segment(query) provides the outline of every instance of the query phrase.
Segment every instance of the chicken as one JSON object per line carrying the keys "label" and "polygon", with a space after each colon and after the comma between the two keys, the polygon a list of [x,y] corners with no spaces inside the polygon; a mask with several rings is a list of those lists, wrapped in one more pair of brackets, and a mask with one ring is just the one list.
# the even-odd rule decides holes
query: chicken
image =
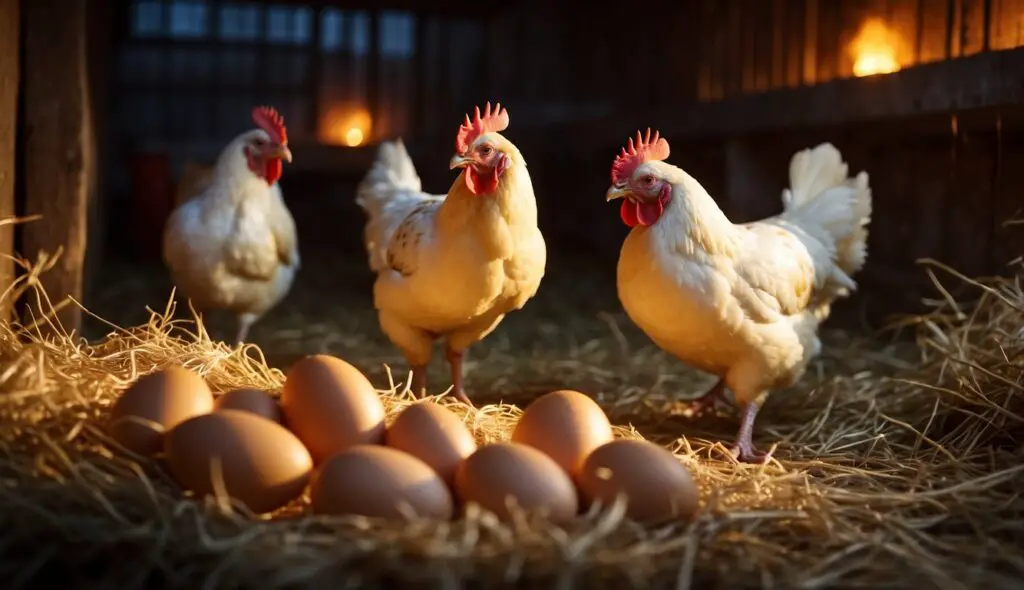
{"label": "chicken", "polygon": [[245,341],[251,326],[288,293],[300,264],[295,223],[284,202],[279,184],[284,161],[292,162],[283,118],[270,106],[253,109],[253,118],[258,127],[237,136],[222,150],[207,181],[196,185],[202,192],[177,206],[168,219],[163,236],[163,257],[175,284],[199,310],[227,309],[237,317],[237,343]]}
{"label": "chicken", "polygon": [[472,405],[463,388],[463,358],[469,346],[490,334],[510,311],[521,309],[538,290],[546,266],[546,245],[537,225],[537,205],[525,160],[517,147],[501,134],[509,124],[508,112],[498,103],[493,110],[488,102],[482,116],[478,106],[471,121],[468,115],[458,131],[450,169],[463,169],[445,196],[421,192],[421,182],[401,140],[381,143],[375,162],[357,189],[357,201],[368,216],[364,237],[371,268],[376,275],[373,293],[381,329],[401,352],[413,369],[413,391],[422,397],[426,391],[426,371],[436,339],[443,338],[455,396],[468,405]]}
{"label": "chicken", "polygon": [[209,182],[212,177],[213,169],[212,165],[199,164],[187,160],[178,181],[174,198],[174,206],[177,207],[186,201],[199,195]]}
{"label": "chicken", "polygon": [[717,384],[696,403],[700,406],[715,402],[728,387],[741,411],[741,425],[732,453],[743,462],[762,462],[768,458],[752,444],[752,430],[758,410],[771,390],[789,387],[802,377],[810,360],[820,353],[819,326],[829,315],[831,303],[857,288],[852,276],[865,265],[867,229],[871,213],[871,193],[865,171],[850,179],[839,151],[828,142],[794,154],[790,166],[790,188],[782,191],[783,212],[774,217],[747,224],[732,224],[697,180],[682,170],[663,161],[669,156],[669,142],[648,130],[644,137],[639,132],[613,163],[607,201],[624,197],[619,214],[631,229],[621,249],[617,272],[618,296],[628,316],[653,342],[685,363],[719,377]]}

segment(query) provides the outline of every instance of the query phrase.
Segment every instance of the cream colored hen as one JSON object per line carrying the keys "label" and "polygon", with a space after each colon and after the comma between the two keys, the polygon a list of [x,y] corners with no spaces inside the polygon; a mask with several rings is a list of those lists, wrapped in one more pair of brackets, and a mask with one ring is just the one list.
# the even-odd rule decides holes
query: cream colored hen
{"label": "cream colored hen", "polygon": [[221,309],[234,313],[238,321],[237,342],[244,341],[252,324],[283,299],[289,290],[300,264],[295,223],[283,200],[278,182],[282,172],[282,160],[292,161],[283,120],[274,109],[262,107],[253,110],[253,119],[259,127],[237,136],[221,152],[210,174],[205,178],[197,177],[194,186],[200,193],[179,204],[168,219],[163,236],[163,256],[176,286],[201,311]]}
{"label": "cream colored hen", "polygon": [[784,211],[778,216],[747,224],[732,224],[697,180],[679,168],[663,162],[670,154],[667,141],[648,130],[646,136],[638,135],[614,162],[607,200],[623,198],[620,215],[632,229],[622,246],[618,266],[618,294],[627,314],[656,344],[689,365],[720,377],[716,385],[698,401],[698,406],[716,400],[728,386],[743,414],[734,452],[741,461],[758,462],[768,458],[752,444],[752,429],[758,410],[770,390],[787,387],[798,381],[821,348],[817,327],[828,317],[831,303],[857,287],[851,276],[865,264],[867,227],[871,212],[871,193],[865,171],[850,179],[839,151],[828,143],[794,154],[790,167],[790,188],[783,191]]}
{"label": "cream colored hen", "polygon": [[468,347],[493,331],[508,312],[522,308],[537,291],[546,267],[546,245],[537,225],[537,209],[532,183],[521,151],[500,133],[509,126],[507,110],[487,104],[482,116],[478,107],[472,120],[467,116],[458,133],[450,167],[463,169],[445,196],[422,193],[420,180],[401,140],[381,143],[375,163],[357,189],[357,201],[369,216],[364,235],[371,269],[376,273],[374,300],[382,330],[399,349],[413,368],[413,388],[418,396],[426,393],[426,371],[436,339],[443,338],[455,396],[471,406],[463,387],[463,358]]}

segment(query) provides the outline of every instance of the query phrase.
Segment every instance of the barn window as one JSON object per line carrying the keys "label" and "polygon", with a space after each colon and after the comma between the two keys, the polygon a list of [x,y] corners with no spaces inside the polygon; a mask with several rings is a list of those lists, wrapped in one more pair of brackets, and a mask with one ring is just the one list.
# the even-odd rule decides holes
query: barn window
{"label": "barn window", "polygon": [[221,39],[228,41],[253,41],[258,38],[260,31],[260,6],[251,4],[232,4],[223,6],[220,10],[220,20],[219,35]]}
{"label": "barn window", "polygon": [[326,52],[332,53],[341,49],[344,36],[342,28],[344,25],[343,13],[339,9],[329,8],[322,11],[321,22],[321,49]]}
{"label": "barn window", "polygon": [[305,45],[309,43],[311,34],[312,10],[307,7],[294,7],[274,6],[267,11],[267,40],[273,43],[282,44]]}
{"label": "barn window", "polygon": [[415,19],[411,13],[405,12],[383,12],[381,18],[381,41],[380,50],[383,57],[412,58],[414,51]]}
{"label": "barn window", "polygon": [[146,0],[133,3],[131,14],[131,26],[133,35],[139,37],[147,37],[158,36],[162,33],[163,27],[163,6],[159,0]]}
{"label": "barn window", "polygon": [[170,5],[169,33],[171,37],[186,38],[195,38],[204,37],[207,31],[208,8],[203,1],[191,0],[173,0]]}

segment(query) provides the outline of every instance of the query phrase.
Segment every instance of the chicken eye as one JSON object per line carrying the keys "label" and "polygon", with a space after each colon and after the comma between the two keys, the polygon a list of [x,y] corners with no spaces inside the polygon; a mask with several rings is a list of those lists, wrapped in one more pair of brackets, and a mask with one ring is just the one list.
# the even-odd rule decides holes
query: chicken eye
{"label": "chicken eye", "polygon": [[482,146],[479,150],[480,154],[484,156],[488,156],[492,151],[492,148],[488,146]]}
{"label": "chicken eye", "polygon": [[644,175],[646,176],[641,177],[641,182],[646,185],[650,185],[654,183],[655,181],[654,177],[651,175]]}

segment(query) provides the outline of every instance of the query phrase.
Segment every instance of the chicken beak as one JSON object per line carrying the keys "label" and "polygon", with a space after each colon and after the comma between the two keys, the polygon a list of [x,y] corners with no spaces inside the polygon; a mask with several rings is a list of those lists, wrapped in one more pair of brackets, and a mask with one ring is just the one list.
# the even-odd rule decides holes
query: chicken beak
{"label": "chicken beak", "polygon": [[458,168],[463,168],[467,166],[471,163],[471,158],[467,156],[459,154],[455,154],[450,161],[449,166],[451,170]]}
{"label": "chicken beak", "polygon": [[270,154],[274,157],[280,158],[290,163],[292,162],[292,154],[289,148],[284,145],[280,145]]}
{"label": "chicken beak", "polygon": [[606,202],[609,202],[613,200],[627,197],[630,193],[630,190],[626,187],[611,186],[608,190],[606,194]]}

